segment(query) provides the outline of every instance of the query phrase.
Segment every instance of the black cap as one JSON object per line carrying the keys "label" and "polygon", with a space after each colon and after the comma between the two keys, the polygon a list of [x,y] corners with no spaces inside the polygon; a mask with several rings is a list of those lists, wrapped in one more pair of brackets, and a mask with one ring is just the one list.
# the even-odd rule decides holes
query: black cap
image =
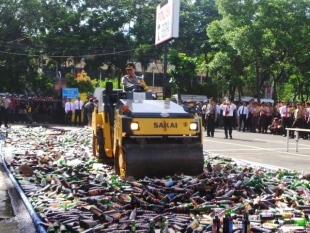
{"label": "black cap", "polygon": [[131,62],[129,63],[127,63],[126,66],[126,70],[136,69],[135,64]]}

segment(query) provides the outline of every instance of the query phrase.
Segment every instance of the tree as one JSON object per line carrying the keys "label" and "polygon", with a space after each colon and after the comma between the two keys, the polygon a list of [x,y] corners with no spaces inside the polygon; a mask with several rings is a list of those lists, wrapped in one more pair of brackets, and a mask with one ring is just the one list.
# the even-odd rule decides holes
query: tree
{"label": "tree", "polygon": [[[219,10],[223,17],[220,23],[220,27],[223,32],[225,40],[230,46],[236,50],[238,55],[241,55],[243,59],[248,65],[244,66],[251,66],[255,67],[256,79],[256,86],[258,98],[260,97],[261,88],[264,84],[271,76],[275,78],[274,83],[278,82],[282,76],[284,70],[288,65],[289,58],[308,50],[309,41],[309,14],[308,10],[310,6],[308,1],[285,0],[268,1],[270,0],[250,1],[238,1],[218,0]],[[213,40],[217,40],[214,36]]]}
{"label": "tree", "polygon": [[194,76],[195,78],[196,72],[196,60],[190,57],[186,56],[187,55],[183,53],[179,53],[176,51],[172,51],[169,56],[169,63],[174,65],[174,67],[169,70],[170,76],[171,74],[170,83],[173,88],[177,89],[178,98],[181,99],[181,92],[184,93],[188,93],[191,89],[193,81]]}

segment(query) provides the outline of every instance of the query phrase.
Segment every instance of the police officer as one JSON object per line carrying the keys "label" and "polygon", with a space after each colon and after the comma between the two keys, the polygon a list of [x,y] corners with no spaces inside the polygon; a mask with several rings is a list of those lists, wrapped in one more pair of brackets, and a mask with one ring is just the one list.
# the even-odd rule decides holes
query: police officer
{"label": "police officer", "polygon": [[144,91],[148,89],[148,88],[145,83],[144,80],[135,75],[135,73],[136,69],[135,64],[130,62],[126,64],[126,68],[127,75],[123,76],[122,78],[123,90],[126,91]]}
{"label": "police officer", "polygon": [[209,102],[206,107],[205,119],[207,123],[207,133],[206,137],[214,137],[215,125],[215,124],[217,120],[217,111],[215,103],[216,102],[212,99],[214,98],[210,98]]}

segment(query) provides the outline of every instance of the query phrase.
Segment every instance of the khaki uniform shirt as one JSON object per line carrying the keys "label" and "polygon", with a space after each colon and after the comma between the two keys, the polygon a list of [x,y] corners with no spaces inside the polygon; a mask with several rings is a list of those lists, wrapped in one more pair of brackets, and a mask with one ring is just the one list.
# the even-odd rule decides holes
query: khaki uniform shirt
{"label": "khaki uniform shirt", "polygon": [[216,120],[217,117],[217,113],[216,106],[211,104],[208,104],[206,107],[206,118],[211,115],[213,115]]}

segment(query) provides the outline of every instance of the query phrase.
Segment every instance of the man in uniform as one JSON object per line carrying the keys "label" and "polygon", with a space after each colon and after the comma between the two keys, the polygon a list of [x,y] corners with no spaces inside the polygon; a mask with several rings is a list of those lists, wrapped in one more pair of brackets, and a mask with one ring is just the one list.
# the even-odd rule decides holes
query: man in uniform
{"label": "man in uniform", "polygon": [[251,110],[252,121],[251,124],[251,132],[256,133],[257,131],[256,132],[258,124],[259,112],[259,106],[257,106],[257,102],[253,102],[253,104]]}
{"label": "man in uniform", "polygon": [[206,112],[207,106],[209,102],[209,100],[205,100],[202,107],[202,124],[203,122],[204,131],[207,131],[207,125],[206,116]]}
{"label": "man in uniform", "polygon": [[[290,103],[285,104],[287,105],[282,106],[279,110],[280,116],[281,114],[282,122],[282,127],[283,137],[286,137],[287,135],[286,127],[287,128],[291,127],[291,116],[290,107]],[[291,135],[292,137],[292,133],[290,133]]]}
{"label": "man in uniform", "polygon": [[126,64],[126,68],[127,75],[123,76],[122,78],[123,90],[126,91],[135,91],[133,90],[140,91],[144,91],[148,89],[148,88],[143,80],[137,76],[135,74],[136,69],[135,64],[130,62]]}
{"label": "man in uniform", "polygon": [[248,109],[248,115],[247,122],[246,126],[247,124],[247,129],[248,131],[252,131],[252,109],[253,107],[254,99],[251,99],[249,102],[248,107],[247,105]]}
{"label": "man in uniform", "polygon": [[212,97],[211,99],[210,97],[208,105],[206,107],[205,119],[207,124],[207,133],[206,137],[214,137],[215,125],[215,124],[217,120],[217,111],[216,107],[215,102]]}
{"label": "man in uniform", "polygon": [[[304,126],[304,128],[309,130],[310,128],[310,103],[308,102],[307,101],[305,108]],[[306,139],[310,140],[310,133],[308,132],[304,132],[304,139]]]}
{"label": "man in uniform", "polygon": [[28,121],[28,124],[32,124],[33,122],[32,115],[33,109],[34,111],[33,106],[34,106],[33,103],[31,96],[30,98],[29,96],[28,101],[26,105],[26,117]]}
{"label": "man in uniform", "polygon": [[266,107],[264,102],[262,102],[259,110],[259,123],[258,125],[259,129],[259,133],[267,133],[267,126],[268,128],[267,121],[267,107]]}
{"label": "man in uniform", "polygon": [[[305,116],[305,112],[304,108],[305,108],[304,104],[297,103],[297,107],[294,113],[294,121],[292,125],[292,128],[303,128],[303,121]],[[299,132],[299,137],[303,138],[303,132]]]}
{"label": "man in uniform", "polygon": [[268,126],[268,128],[271,132],[271,134],[278,135],[282,133],[282,123],[279,119],[278,117],[275,117],[271,125]]}

